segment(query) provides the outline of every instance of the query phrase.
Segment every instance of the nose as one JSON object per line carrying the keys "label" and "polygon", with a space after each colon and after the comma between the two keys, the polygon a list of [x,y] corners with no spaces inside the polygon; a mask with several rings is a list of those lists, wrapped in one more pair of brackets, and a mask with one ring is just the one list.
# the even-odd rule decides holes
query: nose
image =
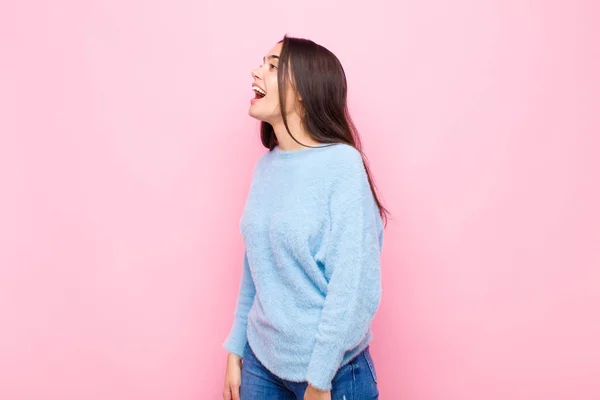
{"label": "nose", "polygon": [[259,67],[255,69],[254,68],[251,72],[251,76],[255,79],[258,79],[259,78],[259,74],[258,76],[257,71],[261,68]]}

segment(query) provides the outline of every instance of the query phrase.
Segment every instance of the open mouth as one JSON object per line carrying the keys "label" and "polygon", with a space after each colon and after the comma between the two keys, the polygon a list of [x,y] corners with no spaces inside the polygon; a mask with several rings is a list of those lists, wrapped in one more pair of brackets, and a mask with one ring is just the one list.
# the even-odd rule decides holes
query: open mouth
{"label": "open mouth", "polygon": [[260,99],[266,96],[266,92],[260,88],[256,86],[253,86],[252,88],[255,93],[255,99]]}

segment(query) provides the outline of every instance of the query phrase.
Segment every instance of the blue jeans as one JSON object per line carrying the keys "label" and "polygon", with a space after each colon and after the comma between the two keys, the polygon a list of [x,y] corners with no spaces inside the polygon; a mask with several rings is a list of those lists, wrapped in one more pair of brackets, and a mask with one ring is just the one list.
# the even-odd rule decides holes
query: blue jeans
{"label": "blue jeans", "polygon": [[[241,400],[302,400],[308,384],[307,382],[293,382],[280,378],[269,371],[264,366],[256,357],[248,343],[244,352],[244,356],[242,365],[240,395]],[[374,364],[367,346],[363,351],[345,365],[338,369],[332,381],[331,400],[375,400],[379,398],[376,372]]]}

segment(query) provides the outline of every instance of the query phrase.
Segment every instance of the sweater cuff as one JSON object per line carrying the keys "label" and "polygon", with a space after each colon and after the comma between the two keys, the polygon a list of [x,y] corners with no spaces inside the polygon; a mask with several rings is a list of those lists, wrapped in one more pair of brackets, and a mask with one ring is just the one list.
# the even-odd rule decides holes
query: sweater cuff
{"label": "sweater cuff", "polygon": [[241,326],[241,324],[234,324],[227,338],[223,344],[222,343],[223,347],[231,353],[235,354],[242,358],[244,357],[244,352],[247,342],[247,336],[245,326]]}
{"label": "sweater cuff", "polygon": [[325,343],[317,341],[314,348],[307,370],[306,381],[317,389],[327,391],[332,389],[332,381],[339,368],[343,358],[344,351],[339,348],[336,344],[330,343]]}

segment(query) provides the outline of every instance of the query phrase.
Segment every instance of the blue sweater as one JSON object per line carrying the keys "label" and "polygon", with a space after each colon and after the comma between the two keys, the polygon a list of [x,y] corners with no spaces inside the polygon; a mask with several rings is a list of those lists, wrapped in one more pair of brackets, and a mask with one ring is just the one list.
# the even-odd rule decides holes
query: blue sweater
{"label": "blue sweater", "polygon": [[297,382],[305,381],[322,390],[331,390],[331,382],[339,368],[347,363],[367,346],[373,337],[370,324],[380,304],[381,288],[380,256],[383,242],[383,224],[369,185],[360,153],[348,144],[337,144],[286,152],[278,148],[265,153],[256,164],[240,225],[245,247],[241,280],[232,327],[223,345],[228,351],[243,357],[244,347],[248,342],[261,363],[274,374],[286,380]]}

